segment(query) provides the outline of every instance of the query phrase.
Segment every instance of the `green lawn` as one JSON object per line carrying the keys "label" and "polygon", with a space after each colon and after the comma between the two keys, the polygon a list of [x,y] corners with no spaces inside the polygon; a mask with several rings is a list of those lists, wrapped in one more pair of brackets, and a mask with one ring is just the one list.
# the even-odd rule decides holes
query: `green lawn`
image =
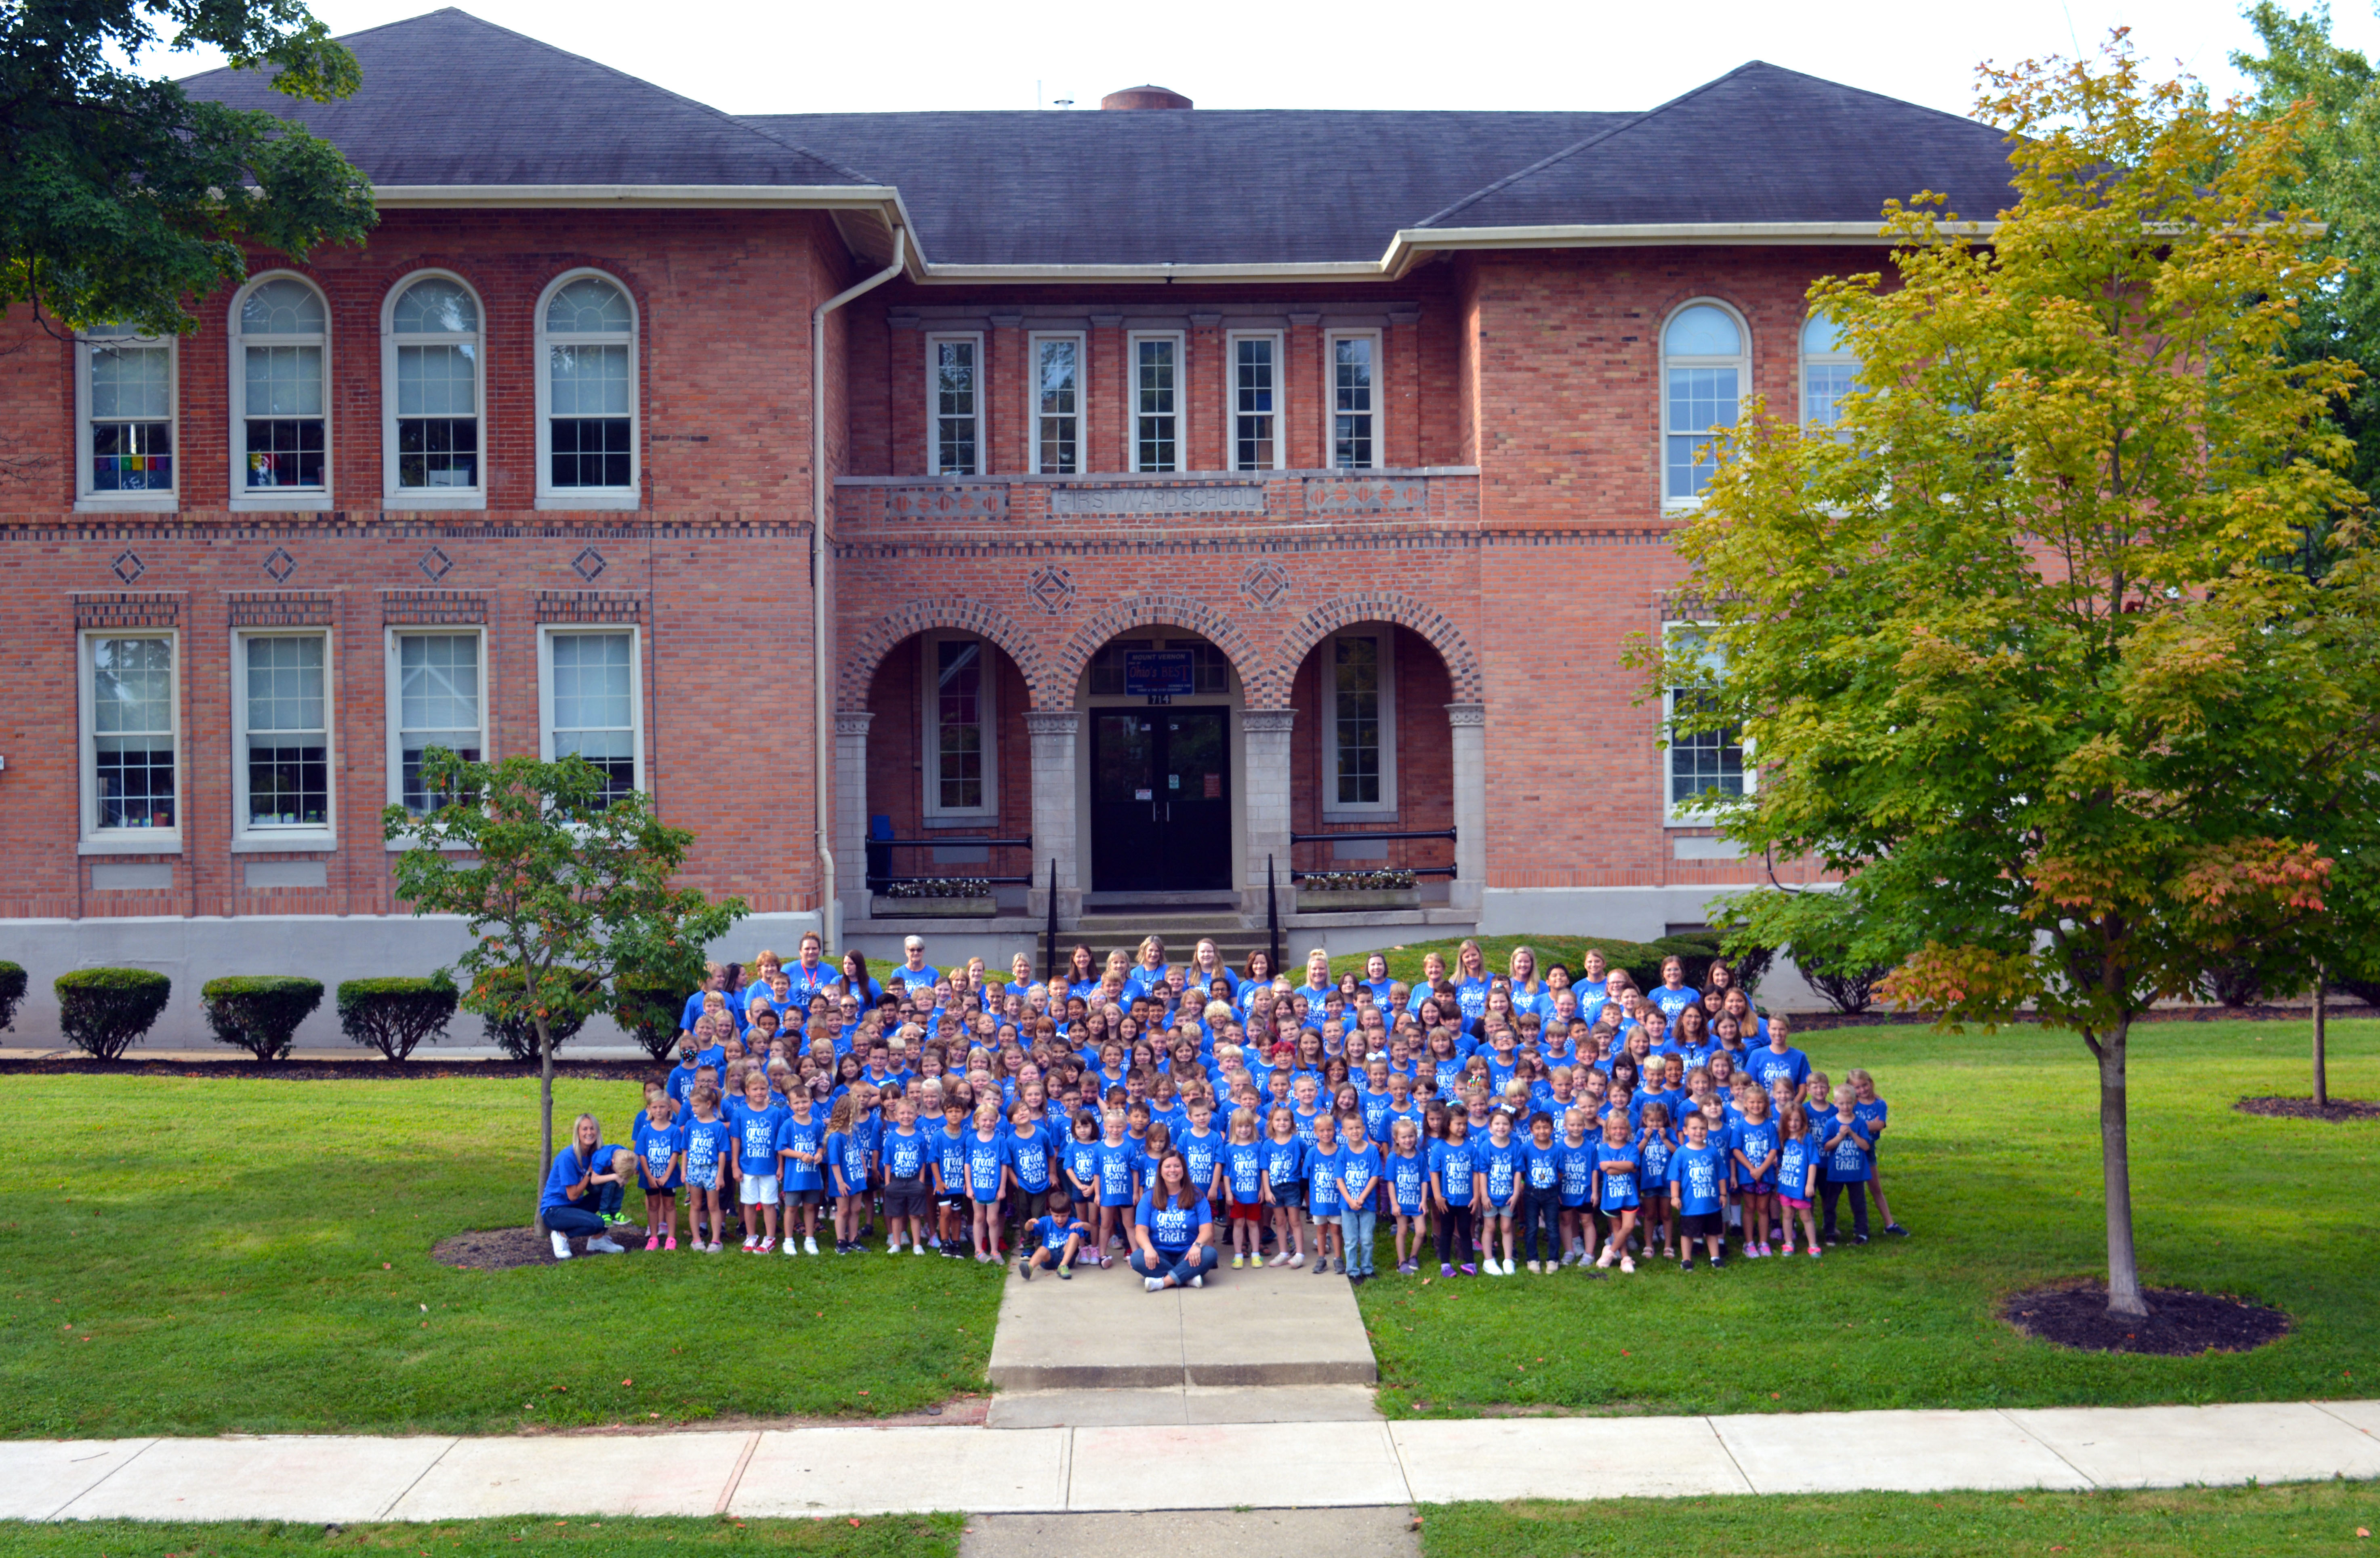
{"label": "green lawn", "polygon": [[[456,1272],[429,1260],[430,1247],[451,1232],[523,1224],[532,1211],[537,1148],[534,1081],[261,1081],[75,1076],[11,1077],[10,1138],[29,1166],[0,1227],[0,1438],[348,1430],[484,1432],[543,1425],[910,1411],[982,1384],[1001,1284],[992,1269],[929,1257],[764,1258],[635,1253],[507,1272]],[[557,1083],[557,1134],[584,1108],[622,1136],[639,1096],[630,1082]]]}
{"label": "green lawn", "polygon": [[[2153,1024],[2135,1030],[2131,1092],[2136,1228],[2147,1282],[2233,1294],[2283,1308],[2297,1322],[2291,1335],[2254,1353],[2172,1358],[2076,1353],[2018,1337],[1997,1319],[1997,1303],[2016,1289],[2105,1272],[2095,1070],[2078,1040],[2030,1030],[1949,1037],[1913,1027],[1846,1029],[1805,1035],[1813,1061],[1839,1078],[1848,1065],[1869,1066],[1894,1112],[1882,1162],[1894,1211],[1916,1236],[1836,1248],[1823,1260],[1730,1260],[1723,1272],[1654,1262],[1636,1273],[1418,1281],[1391,1275],[1359,1290],[1380,1369],[1382,1406],[1392,1415],[1462,1416],[1497,1409],[1648,1413],[2180,1402],[2380,1394],[2380,1252],[2368,1211],[2380,1192],[2380,1126],[2252,1118],[2230,1107],[2240,1095],[2306,1092],[2306,1029],[2298,1023]],[[2332,1025],[2332,1085],[2338,1097],[2380,1097],[2380,1021]]]}
{"label": "green lawn", "polygon": [[320,1558],[324,1555],[386,1554],[393,1558],[487,1558],[491,1555],[560,1554],[566,1558],[641,1558],[652,1554],[798,1554],[805,1558],[954,1558],[963,1515],[930,1515],[797,1520],[666,1519],[506,1519],[408,1524],[363,1524],[332,1530],[311,1524],[103,1522],[36,1525],[0,1523],[0,1552],[18,1558]]}
{"label": "green lawn", "polygon": [[2369,1552],[2362,1533],[2380,1526],[2380,1490],[2365,1481],[2277,1486],[2071,1494],[1887,1493],[1424,1506],[1424,1558],[1572,1558],[1580,1554],[1670,1558],[1685,1552],[1707,1558],[1791,1553],[1796,1558],[2025,1558],[2123,1553],[2129,1558],[2181,1558]]}

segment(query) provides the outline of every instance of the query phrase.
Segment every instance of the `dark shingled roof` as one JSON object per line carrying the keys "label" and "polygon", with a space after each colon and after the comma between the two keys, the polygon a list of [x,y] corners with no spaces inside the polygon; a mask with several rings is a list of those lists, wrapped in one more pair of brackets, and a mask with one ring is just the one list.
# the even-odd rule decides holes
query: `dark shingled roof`
{"label": "dark shingled roof", "polygon": [[334,143],[378,186],[672,185],[857,185],[869,180],[712,108],[449,7],[342,38],[362,66],[364,85],[350,99],[312,103],[274,91],[263,71],[218,69],[182,81],[188,95],[295,119]]}
{"label": "dark shingled roof", "polygon": [[2001,133],[1971,121],[1755,61],[1651,111],[1623,113],[1328,111],[959,112],[730,116],[450,7],[345,38],[365,70],[362,90],[346,102],[314,105],[274,93],[261,72],[217,70],[185,81],[190,94],[291,116],[332,140],[379,186],[897,186],[928,262],[973,265],[1257,264],[1377,262],[1401,228],[1876,222],[1886,201],[1940,190],[1960,215],[1987,220],[2014,201]]}

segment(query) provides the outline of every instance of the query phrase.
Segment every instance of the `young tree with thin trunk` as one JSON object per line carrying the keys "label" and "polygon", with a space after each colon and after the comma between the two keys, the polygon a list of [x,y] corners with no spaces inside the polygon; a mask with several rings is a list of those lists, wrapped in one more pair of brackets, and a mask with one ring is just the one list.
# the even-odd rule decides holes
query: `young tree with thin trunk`
{"label": "young tree with thin trunk", "polygon": [[[2097,63],[2051,61],[1985,72],[1985,115],[2010,129],[2015,204],[1980,230],[1925,197],[1886,213],[1894,272],[1821,281],[1810,295],[1863,363],[1838,425],[1810,431],[1762,414],[1718,440],[1717,475],[1679,543],[1694,574],[1679,609],[1709,624],[1694,641],[1642,651],[1656,688],[1707,684],[1708,699],[1680,700],[1679,731],[1738,727],[1758,769],[1755,792],[1717,809],[1723,830],[1753,854],[1814,858],[1857,882],[1873,944],[1907,950],[1885,993],[1949,1025],[2028,1022],[2077,1034],[2097,1064],[2110,1309],[2144,1315],[2131,1211],[2126,1093],[2132,1026],[2155,1001],[2188,997],[2210,966],[2265,933],[2322,914],[2329,824],[2355,808],[2373,813],[2379,616],[2357,493],[2337,472],[2348,444],[2324,420],[2353,381],[2346,363],[2290,361],[2284,348],[2306,297],[2333,277],[2306,219],[2276,198],[2293,170],[2294,126],[2209,105],[2190,83],[2149,84],[2119,32]],[[2306,534],[2336,553],[2318,578],[2295,564]]]}

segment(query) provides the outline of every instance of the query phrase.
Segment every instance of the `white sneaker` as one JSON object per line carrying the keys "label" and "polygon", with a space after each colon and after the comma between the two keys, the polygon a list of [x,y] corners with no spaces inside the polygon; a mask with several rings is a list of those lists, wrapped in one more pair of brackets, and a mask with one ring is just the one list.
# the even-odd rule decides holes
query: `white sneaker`
{"label": "white sneaker", "polygon": [[554,1260],[561,1260],[571,1259],[572,1253],[567,1236],[563,1233],[554,1232],[550,1235]]}
{"label": "white sneaker", "polygon": [[716,1254],[722,1252],[722,1244],[715,1240],[705,1247],[708,1253]]}
{"label": "white sneaker", "polygon": [[1633,1274],[1635,1271],[1635,1265],[1633,1259],[1623,1256],[1619,1262],[1620,1270],[1624,1273]]}
{"label": "white sneaker", "polygon": [[884,1252],[888,1255],[897,1256],[901,1251],[901,1248],[898,1244],[889,1242]]}
{"label": "white sneaker", "polygon": [[1279,1251],[1267,1264],[1272,1267],[1281,1267],[1289,1264],[1292,1256],[1286,1251]]}
{"label": "white sneaker", "polygon": [[819,1252],[814,1235],[805,1235],[803,1242],[803,1254],[816,1256]]}
{"label": "white sneaker", "polygon": [[1203,1288],[1203,1273],[1196,1274],[1191,1278],[1188,1285],[1194,1288]]}
{"label": "white sneaker", "polygon": [[[1609,1269],[1614,1263],[1615,1256],[1614,1247],[1608,1241],[1595,1264],[1600,1269]],[[1624,1255],[1618,1258],[1623,1260],[1627,1259]]]}
{"label": "white sneaker", "polygon": [[748,1253],[755,1248],[759,1241],[758,1235],[747,1235],[743,1240],[742,1247],[745,1251]]}
{"label": "white sneaker", "polygon": [[1303,1267],[1305,1258],[1301,1250],[1291,1255],[1287,1263],[1293,1268]]}
{"label": "white sneaker", "polygon": [[1145,1277],[1144,1282],[1145,1290],[1150,1293],[1160,1292],[1165,1285],[1162,1279],[1155,1277]]}
{"label": "white sneaker", "polygon": [[1507,1274],[1498,1260],[1491,1257],[1482,1261],[1482,1270],[1487,1275],[1500,1276]]}
{"label": "white sneaker", "polygon": [[625,1253],[624,1248],[607,1235],[589,1239],[587,1248],[591,1253]]}
{"label": "white sneaker", "polygon": [[795,1240],[790,1235],[786,1235],[782,1241],[782,1254],[790,1257],[796,1254]]}
{"label": "white sneaker", "polygon": [[925,1247],[913,1242],[910,1247],[910,1252],[915,1256],[922,1257],[928,1253]]}

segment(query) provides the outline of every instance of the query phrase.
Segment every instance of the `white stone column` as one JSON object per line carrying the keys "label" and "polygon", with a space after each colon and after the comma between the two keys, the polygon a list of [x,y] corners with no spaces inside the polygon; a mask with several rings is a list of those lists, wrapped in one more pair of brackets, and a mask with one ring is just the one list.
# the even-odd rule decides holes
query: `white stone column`
{"label": "white stone column", "polygon": [[1077,811],[1077,770],[1081,713],[1075,710],[1029,710],[1024,716],[1031,742],[1032,810],[1031,874],[1035,880],[1028,895],[1028,912],[1038,920],[1049,914],[1051,861],[1055,862],[1059,918],[1070,925],[1081,913]]}
{"label": "white stone column", "polygon": [[1268,858],[1285,913],[1293,902],[1291,878],[1292,786],[1293,710],[1245,710],[1242,715],[1245,765],[1242,785],[1246,857],[1242,895],[1244,913],[1260,915],[1265,910]]}
{"label": "white stone column", "polygon": [[1450,907],[1476,914],[1482,907],[1488,849],[1485,741],[1486,706],[1481,701],[1445,704],[1451,728],[1453,824],[1457,834],[1453,858],[1457,874],[1451,885]]}
{"label": "white stone column", "polygon": [[[835,716],[834,792],[835,820],[832,836],[836,862],[838,906],[830,906],[830,919],[837,907],[846,923],[863,923],[869,918],[871,906],[867,882],[868,778],[867,739],[873,714],[864,711],[838,711]],[[839,953],[843,943],[836,926],[827,926],[829,943]]]}

